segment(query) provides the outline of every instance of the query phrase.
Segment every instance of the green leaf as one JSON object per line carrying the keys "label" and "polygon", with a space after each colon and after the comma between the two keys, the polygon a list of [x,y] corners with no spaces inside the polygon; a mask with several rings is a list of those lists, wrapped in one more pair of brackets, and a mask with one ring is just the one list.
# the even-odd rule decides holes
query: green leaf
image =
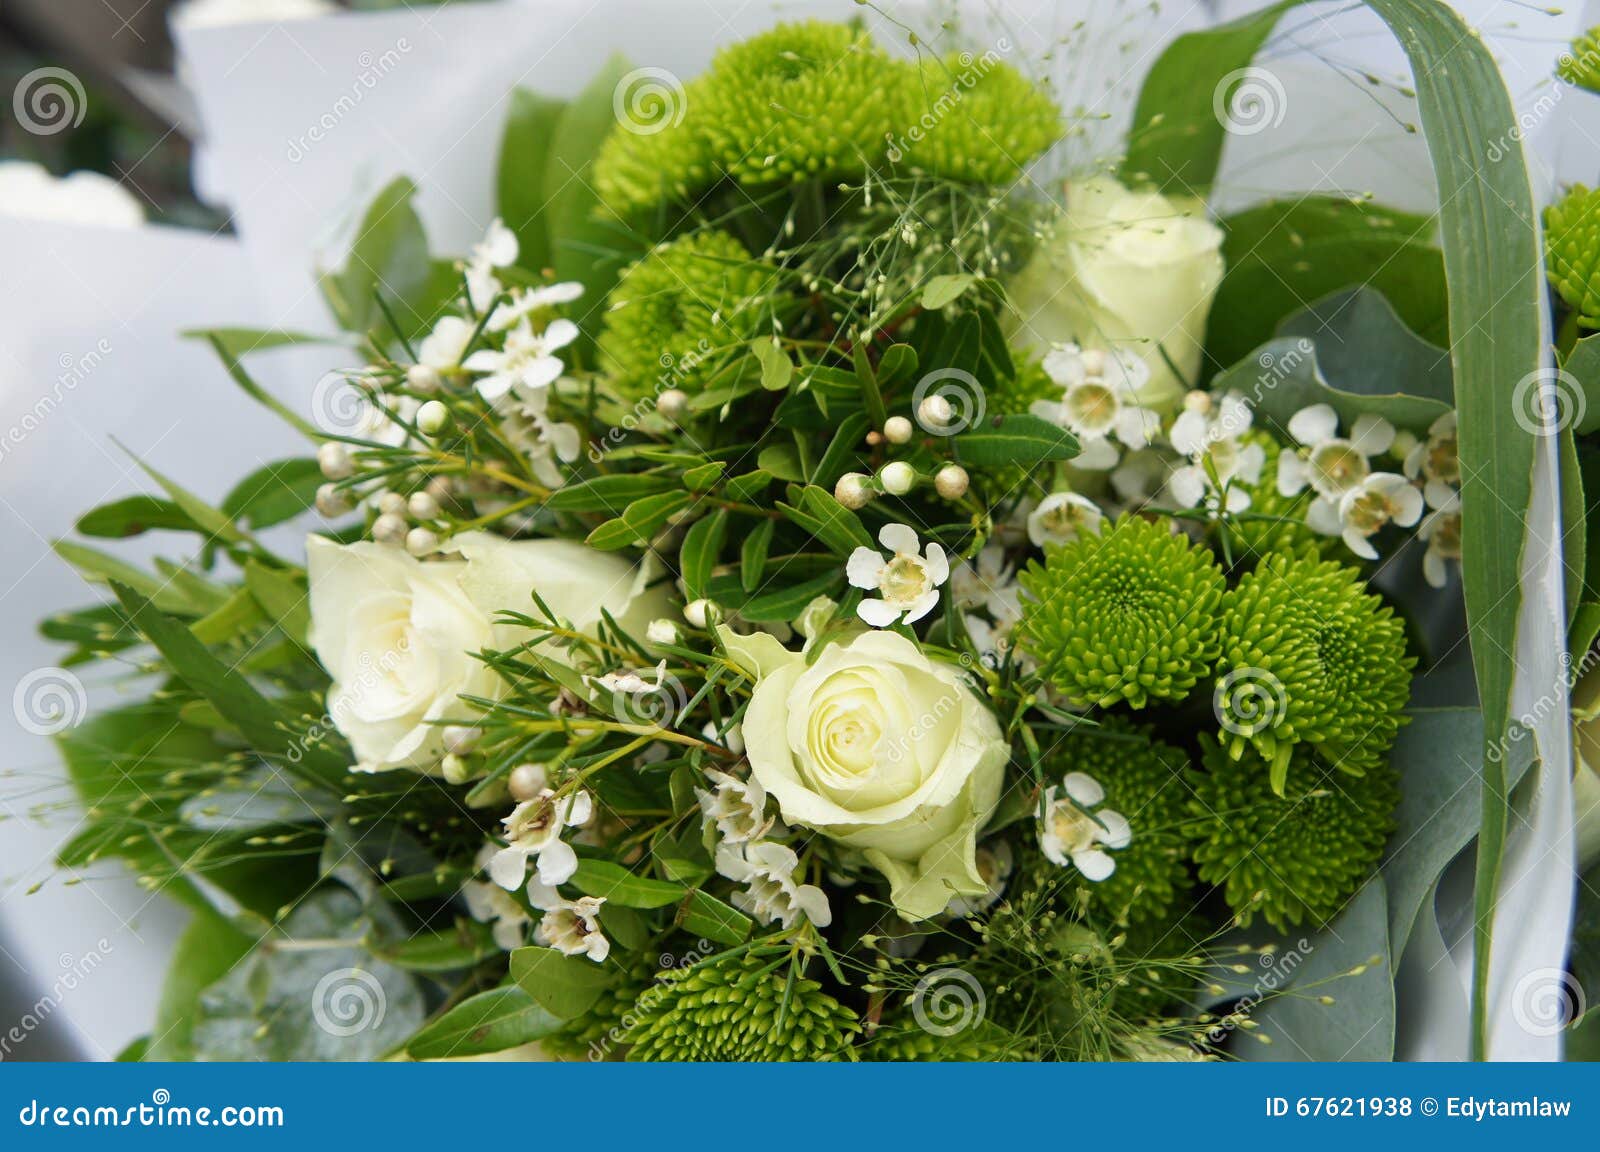
{"label": "green leaf", "polygon": [[196,638],[208,645],[224,644],[240,638],[248,632],[264,623],[265,618],[257,601],[246,588],[239,588],[218,608],[190,626]]}
{"label": "green leaf", "polygon": [[222,502],[222,511],[234,521],[242,521],[254,529],[262,529],[284,522],[302,514],[313,506],[317,490],[325,479],[314,458],[292,458],[268,464],[252,473],[232,489]]}
{"label": "green leaf", "polygon": [[282,632],[302,647],[306,645],[311,621],[308,587],[302,571],[271,568],[252,559],[244,566],[246,588]]}
{"label": "green leaf", "polygon": [[1565,403],[1575,405],[1580,415],[1575,431],[1580,434],[1588,434],[1600,428],[1600,335],[1592,335],[1578,340],[1560,365],[1576,384],[1581,396],[1564,395],[1560,399]]}
{"label": "green leaf", "polygon": [[975,427],[953,438],[952,442],[961,460],[980,467],[996,467],[1015,464],[1029,469],[1045,463],[1070,460],[1078,454],[1079,445],[1072,433],[1036,416],[1021,414],[1003,416]]}
{"label": "green leaf", "polygon": [[713,487],[726,471],[727,465],[720,461],[710,461],[685,470],[682,476],[682,486],[693,491],[705,491]]}
{"label": "green leaf", "polygon": [[1404,324],[1434,345],[1449,346],[1447,304],[1442,255],[1431,243],[1433,219],[1396,211],[1363,199],[1313,196],[1260,204],[1221,221],[1225,234],[1222,254],[1226,271],[1212,305],[1206,339],[1207,355],[1215,366],[1232,365],[1273,336],[1277,324],[1310,302],[1355,286],[1368,286],[1391,302]]}
{"label": "green leaf", "polygon": [[687,507],[694,500],[690,493],[683,491],[670,491],[638,499],[629,504],[621,516],[605,522],[591,532],[586,541],[589,546],[605,552],[635,546],[642,546],[677,513]]}
{"label": "green leaf", "polygon": [[790,385],[794,372],[794,365],[775,337],[755,340],[750,347],[761,367],[760,386],[766,391],[785,391]]}
{"label": "green leaf", "polygon": [[207,584],[202,585],[206,590],[202,596],[192,599],[184,593],[195,591],[192,587],[180,588],[104,552],[68,541],[57,541],[53,546],[55,552],[90,583],[108,584],[114,581],[129,586],[164,610],[179,616],[194,617],[213,611],[227,601],[229,592]]}
{"label": "green leaf", "polygon": [[518,264],[536,274],[551,264],[551,248],[546,212],[556,188],[549,185],[549,158],[556,127],[567,107],[566,102],[519,87],[510,94],[510,106],[500,146],[496,178],[498,214],[519,240]]}
{"label": "green leaf", "polygon": [[961,273],[934,276],[925,284],[920,299],[920,307],[931,311],[940,309],[955,301],[978,281],[979,277],[971,274]]}
{"label": "green leaf", "polygon": [[200,992],[223,977],[249,953],[257,939],[211,909],[197,909],[175,944],[163,982],[151,1039],[143,1059],[155,1062],[193,1061],[195,1054],[192,1038],[198,1016]]}
{"label": "green leaf", "polygon": [[916,351],[911,345],[904,343],[894,343],[886,349],[880,359],[877,370],[879,384],[883,390],[889,391],[908,381],[915,375],[918,365],[918,357]]}
{"label": "green leaf", "polygon": [[258,329],[239,327],[190,328],[179,333],[184,339],[198,339],[210,341],[229,357],[242,358],[253,353],[287,346],[308,345],[326,345],[343,343],[343,339],[278,329]]}
{"label": "green leaf", "polygon": [[759,468],[750,472],[727,480],[723,488],[723,493],[728,499],[738,502],[747,502],[766,491],[773,479],[771,474]]}
{"label": "green leaf", "polygon": [[453,929],[441,932],[426,932],[374,947],[375,954],[402,969],[421,972],[447,972],[468,968],[499,953],[487,927],[472,921],[458,920]]}
{"label": "green leaf", "polygon": [[684,897],[685,891],[681,885],[634,875],[618,865],[605,861],[593,859],[584,859],[579,862],[577,871],[570,882],[587,895],[598,897],[625,907],[645,909],[659,908],[675,903]]}
{"label": "green leaf", "polygon": [[776,522],[770,519],[762,519],[745,538],[741,546],[740,574],[741,586],[746,593],[752,593],[759,586],[764,570]]}
{"label": "green leaf", "polygon": [[678,910],[676,924],[685,931],[715,942],[733,946],[745,942],[754,926],[754,922],[747,916],[702,890],[696,890],[690,893]]}
{"label": "green leaf", "polygon": [[344,269],[322,274],[321,285],[333,314],[345,330],[363,334],[384,322],[376,297],[381,294],[413,332],[432,315],[417,316],[413,308],[428,295],[434,272],[422,223],[411,202],[417,188],[409,178],[399,176],[380,191],[363,214]]}
{"label": "green leaf", "polygon": [[723,545],[727,526],[728,514],[726,509],[718,509],[693,524],[685,535],[680,551],[680,572],[685,586],[687,598],[691,600],[702,598]]}
{"label": "green leaf", "polygon": [[605,967],[581,956],[567,956],[551,948],[529,947],[516,950],[511,955],[510,970],[513,980],[539,1005],[559,1019],[570,1020],[581,1016],[596,1004],[609,986],[613,976]]}
{"label": "green leaf", "polygon": [[858,463],[865,438],[871,426],[869,418],[863,413],[857,412],[843,418],[819,461],[810,476],[810,483],[831,489],[843,474],[852,470],[851,465]]}
{"label": "green leaf", "polygon": [[772,444],[762,449],[758,456],[758,464],[760,469],[782,481],[793,483],[804,483],[805,475],[797,451],[791,444]]}
{"label": "green leaf", "polygon": [[406,1053],[415,1060],[451,1059],[497,1053],[536,1041],[552,1034],[563,1026],[563,1021],[543,1008],[518,986],[510,985],[491,989],[470,997],[421,1029],[407,1042]]}
{"label": "green leaf", "polygon": [[887,420],[887,411],[876,373],[864,345],[857,342],[852,351],[855,374],[869,418],[873,427],[881,429]]}
{"label": "green leaf", "polygon": [[642,474],[622,474],[597,477],[553,491],[544,506],[552,510],[583,513],[600,512],[616,514],[638,499],[675,488],[674,482],[666,477]]}
{"label": "green leaf", "polygon": [[74,528],[83,535],[100,538],[124,538],[136,536],[152,530],[200,531],[199,527],[175,502],[146,494],[138,494],[96,507],[79,518]]}
{"label": "green leaf", "polygon": [[229,517],[218,509],[214,508],[130,452],[138,466],[159,485],[173,502],[179,506],[202,531],[211,537],[232,543],[242,542],[245,538]]}
{"label": "green leaf", "polygon": [[802,489],[800,502],[806,512],[819,527],[817,535],[841,555],[848,555],[858,547],[874,547],[874,542],[857,513],[842,506],[829,492],[812,484]]}
{"label": "green leaf", "polygon": [[831,571],[804,582],[755,597],[745,603],[739,610],[741,617],[753,623],[788,623],[799,615],[816,597],[834,594],[839,588],[844,578],[841,571]]}

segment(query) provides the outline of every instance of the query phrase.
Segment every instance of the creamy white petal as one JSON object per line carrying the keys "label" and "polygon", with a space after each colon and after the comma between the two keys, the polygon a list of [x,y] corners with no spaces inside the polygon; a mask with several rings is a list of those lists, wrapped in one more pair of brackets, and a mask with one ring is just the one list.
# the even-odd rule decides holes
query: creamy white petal
{"label": "creamy white petal", "polygon": [[874,590],[878,588],[881,576],[886,565],[886,559],[873,549],[862,546],[857,548],[848,559],[846,569],[847,578],[851,586],[863,589]]}
{"label": "creamy white petal", "polygon": [[930,589],[911,604],[906,610],[904,622],[908,624],[914,623],[924,617],[936,607],[939,601],[939,592],[935,589]]}
{"label": "creamy white petal", "polygon": [[1068,796],[1079,805],[1091,808],[1104,800],[1104,790],[1098,781],[1088,774],[1080,772],[1070,772],[1063,777],[1062,785]]}
{"label": "creamy white petal", "polygon": [[1326,536],[1337,536],[1342,530],[1342,521],[1337,504],[1325,499],[1319,498],[1312,502],[1307,511],[1306,522],[1312,530]]}
{"label": "creamy white petal", "polygon": [[489,861],[486,870],[491,879],[502,888],[512,892],[521,886],[526,876],[527,852],[512,846],[499,850]]}
{"label": "creamy white petal", "polygon": [[1130,823],[1120,812],[1110,809],[1099,809],[1094,814],[1102,825],[1097,838],[1108,847],[1114,849],[1124,848],[1131,842],[1132,834]]}
{"label": "creamy white petal", "polygon": [[1197,506],[1204,498],[1207,488],[1207,479],[1202,469],[1194,465],[1187,465],[1174,470],[1168,480],[1168,487],[1174,500],[1183,507],[1190,508]]}
{"label": "creamy white petal", "polygon": [[1343,540],[1354,554],[1368,560],[1375,560],[1379,557],[1377,551],[1366,537],[1354,529],[1346,529],[1342,534]]}
{"label": "creamy white petal", "polygon": [[1115,862],[1109,854],[1099,849],[1089,849],[1073,853],[1071,858],[1074,866],[1090,881],[1099,882],[1109,877],[1115,870]]}
{"label": "creamy white petal", "polygon": [[1426,581],[1434,588],[1443,589],[1447,583],[1447,566],[1445,560],[1436,552],[1431,549],[1424,555],[1423,564],[1423,570]]}
{"label": "creamy white petal", "polygon": [[1309,481],[1307,462],[1294,451],[1286,448],[1280,452],[1278,460],[1277,487],[1280,494],[1286,497],[1292,497],[1304,490]]}
{"label": "creamy white petal", "polygon": [[557,839],[544,847],[538,857],[538,876],[542,883],[552,886],[557,886],[570,880],[577,870],[577,856],[571,846]]}
{"label": "creamy white petal", "polygon": [[1368,456],[1380,455],[1392,445],[1396,436],[1396,429],[1386,420],[1369,412],[1357,418],[1351,430],[1350,440],[1360,452]]}
{"label": "creamy white petal", "polygon": [[1329,404],[1316,404],[1300,410],[1291,417],[1288,424],[1288,431],[1295,440],[1306,446],[1314,446],[1337,436],[1338,415]]}
{"label": "creamy white petal", "polygon": [[893,625],[900,619],[901,610],[890,605],[880,599],[865,599],[858,606],[857,611],[860,618],[871,626],[881,628]]}
{"label": "creamy white petal", "polygon": [[914,555],[919,554],[919,541],[915,530],[905,524],[890,523],[883,526],[879,534],[880,544],[892,553]]}
{"label": "creamy white petal", "polygon": [[942,547],[936,542],[930,542],[926,547],[925,553],[927,574],[932,583],[936,586],[944,584],[950,575],[950,569],[947,557]]}

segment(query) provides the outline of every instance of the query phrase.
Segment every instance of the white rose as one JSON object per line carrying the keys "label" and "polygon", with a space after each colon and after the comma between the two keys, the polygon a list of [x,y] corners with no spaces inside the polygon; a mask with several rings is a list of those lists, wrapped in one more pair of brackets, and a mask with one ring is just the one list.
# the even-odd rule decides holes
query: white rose
{"label": "white rose", "polygon": [[956,670],[928,659],[913,642],[895,633],[874,632],[827,646],[812,663],[763,634],[741,637],[720,629],[730,655],[757,680],[742,726],[753,776],[778,802],[783,818],[858,850],[889,880],[893,905],[908,919],[924,919],[942,912],[954,896],[979,896],[988,889],[975,857],[977,836],[996,808],[1010,750],[993,715]]}
{"label": "white rose", "polygon": [[1170,410],[1198,380],[1207,315],[1223,273],[1220,229],[1206,219],[1200,202],[1169,198],[1155,192],[1133,192],[1109,177],[1100,177],[1069,185],[1061,220],[1010,285],[1018,341],[1043,351],[1053,344],[1073,342],[1087,348],[1124,348],[1140,356],[1151,371],[1149,380],[1138,389],[1141,406]]}
{"label": "white rose", "polygon": [[[668,610],[667,592],[648,587],[648,574],[622,557],[563,540],[509,541],[487,533],[463,533],[448,544],[463,559],[421,562],[398,548],[367,542],[341,546],[315,535],[308,542],[308,573],[312,622],[309,642],[334,682],[328,694],[330,718],[350,743],[362,771],[407,767],[435,773],[444,752],[441,719],[471,720],[471,709],[457,699],[463,694],[492,699],[499,695],[504,682],[474,655],[482,650],[511,648],[525,639],[528,630],[496,622],[497,613],[508,610],[538,617],[532,593],[536,589],[551,611],[582,633],[593,635],[605,610],[631,635],[642,636],[650,620]],[[537,651],[566,663],[565,648],[545,643]]]}

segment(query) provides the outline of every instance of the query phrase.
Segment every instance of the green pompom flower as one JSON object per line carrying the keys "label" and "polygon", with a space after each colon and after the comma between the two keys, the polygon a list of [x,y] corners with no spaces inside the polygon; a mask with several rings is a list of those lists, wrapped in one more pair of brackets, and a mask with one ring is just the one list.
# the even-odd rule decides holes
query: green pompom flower
{"label": "green pompom flower", "polygon": [[1061,138],[1062,124],[1059,109],[1048,95],[1009,64],[965,53],[906,67],[904,116],[886,156],[891,163],[950,179],[983,184],[1006,184],[1017,179],[1027,164]]}
{"label": "green pompom flower", "polygon": [[675,92],[644,88],[620,94],[629,103],[620,122],[606,137],[593,163],[593,186],[602,203],[621,218],[635,218],[663,203],[690,203],[716,179],[706,141],[695,131],[688,117],[706,99],[704,82],[696,79]]}
{"label": "green pompom flower", "polygon": [[862,1052],[862,1058],[867,1061],[919,1063],[938,1062],[1004,1062],[1025,1060],[1027,1050],[1021,1039],[986,1021],[978,1021],[949,1035],[935,1035],[916,1025],[913,1020],[907,1019],[903,1023],[882,1027]]}
{"label": "green pompom flower", "polygon": [[1251,745],[1269,763],[1271,788],[1282,796],[1293,748],[1306,742],[1336,768],[1357,775],[1383,763],[1401,725],[1415,659],[1406,655],[1405,625],[1378,595],[1367,591],[1356,568],[1310,556],[1277,553],[1267,557],[1223,599],[1221,629],[1221,651],[1214,705],[1229,753],[1239,759]]}
{"label": "green pompom flower", "polygon": [[639,997],[632,1013],[635,1023],[628,1035],[630,1061],[721,1062],[825,1061],[852,1058],[851,1046],[861,1026],[855,1014],[824,992],[816,981],[799,977],[789,984],[789,960],[749,954],[710,960],[663,977],[662,982]]}
{"label": "green pompom flower", "polygon": [[883,98],[886,81],[893,93],[901,86],[899,67],[864,31],[847,25],[816,20],[784,24],[717,53],[690,118],[716,167],[747,185],[761,185],[814,177],[857,176],[874,166],[888,145],[899,100]]}
{"label": "green pompom flower", "polygon": [[1557,74],[1565,82],[1592,92],[1600,92],[1600,25],[1590,29],[1573,40],[1568,51],[1558,59]]}
{"label": "green pompom flower", "polygon": [[1207,737],[1201,737],[1204,771],[1191,774],[1194,792],[1188,829],[1201,880],[1218,885],[1241,924],[1248,924],[1256,912],[1281,931],[1303,923],[1320,924],[1336,915],[1377,864],[1392,826],[1400,791],[1393,770],[1385,763],[1357,778],[1325,768],[1304,751],[1296,754],[1295,782],[1285,796],[1273,793],[1264,764],[1251,749],[1237,759]]}
{"label": "green pompom flower", "polygon": [[598,342],[600,362],[621,394],[634,399],[668,387],[692,389],[720,362],[724,354],[754,337],[762,320],[762,300],[771,287],[772,269],[752,259],[734,237],[720,231],[695,232],[659,247],[624,271],[612,292],[610,308]]}
{"label": "green pompom flower", "polygon": [[1208,676],[1219,651],[1217,612],[1224,593],[1224,578],[1210,551],[1174,531],[1170,521],[1125,517],[1098,535],[1086,534],[1059,548],[1048,549],[1043,566],[1034,561],[1019,579],[1032,599],[1025,601],[1018,630],[1023,651],[1036,660],[1052,684],[1076,703],[1106,707],[1121,702],[1140,709],[1152,698],[1182,700],[1202,677]]}
{"label": "green pompom flower", "polygon": [[1188,887],[1187,844],[1182,831],[1189,793],[1183,779],[1189,765],[1186,753],[1154,738],[1152,730],[1121,717],[1107,715],[1096,727],[1084,726],[1064,738],[1051,756],[1050,769],[1086,773],[1105,789],[1104,806],[1122,814],[1132,827],[1130,844],[1114,853],[1116,870],[1104,880],[1090,883],[1074,870],[1075,881],[1088,892],[1092,904],[1114,918],[1133,924],[1161,919]]}
{"label": "green pompom flower", "polygon": [[1563,300],[1579,314],[1579,323],[1589,328],[1600,327],[1600,190],[1592,190],[1583,185],[1576,185],[1558,202],[1547,208],[1544,217],[1548,278]]}

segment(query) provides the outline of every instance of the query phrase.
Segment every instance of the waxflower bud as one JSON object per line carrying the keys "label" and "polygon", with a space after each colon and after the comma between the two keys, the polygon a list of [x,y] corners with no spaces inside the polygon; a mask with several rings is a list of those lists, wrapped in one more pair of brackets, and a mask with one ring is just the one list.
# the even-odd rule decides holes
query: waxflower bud
{"label": "waxflower bud", "polygon": [[541,765],[525,763],[517,766],[509,774],[508,789],[512,798],[520,803],[534,799],[546,787],[547,779],[545,770]]}
{"label": "waxflower bud", "polygon": [[376,506],[380,514],[399,518],[403,518],[407,511],[407,503],[404,497],[394,491],[385,491],[377,498]]}
{"label": "waxflower bud", "polygon": [[903,416],[895,416],[890,418],[884,423],[883,434],[889,443],[897,445],[903,445],[909,442],[915,433],[911,420]]}
{"label": "waxflower bud", "polygon": [[316,492],[315,507],[320,515],[330,518],[341,516],[352,510],[352,503],[344,491],[330,483],[321,485]]}
{"label": "waxflower bud", "polygon": [[688,602],[683,611],[683,615],[686,621],[694,628],[703,629],[721,618],[721,612],[717,605],[709,599],[701,598]]}
{"label": "waxflower bud", "polygon": [[423,434],[431,436],[436,435],[448,427],[451,421],[449,409],[441,402],[435,400],[424,403],[416,414],[416,425]]}
{"label": "waxflower bud", "polygon": [[482,735],[482,730],[474,726],[451,725],[444,727],[442,734],[443,743],[447,752],[456,755],[465,755],[473,751]]}
{"label": "waxflower bud", "polygon": [[689,397],[682,389],[672,388],[659,393],[656,403],[657,412],[663,417],[676,423],[688,413]]}
{"label": "waxflower bud", "polygon": [[413,391],[424,394],[430,394],[438,391],[442,384],[442,378],[438,370],[428,365],[416,364],[409,367],[406,372],[407,384]]}
{"label": "waxflower bud", "polygon": [[434,497],[425,491],[412,494],[407,500],[407,510],[414,519],[421,520],[433,520],[438,518],[441,513],[440,505]]}
{"label": "waxflower bud", "polygon": [[877,476],[885,491],[896,496],[904,495],[912,490],[917,481],[917,470],[909,463],[902,461],[894,461],[884,466]]}
{"label": "waxflower bud", "polygon": [[403,541],[409,529],[405,520],[399,516],[391,514],[382,514],[374,522],[372,528],[373,539],[381,543],[397,544]]}
{"label": "waxflower bud", "polygon": [[917,413],[920,422],[926,428],[936,430],[946,428],[952,421],[954,414],[953,406],[948,398],[936,393],[925,397],[918,406]]}
{"label": "waxflower bud", "polygon": [[421,527],[411,528],[405,538],[405,547],[410,554],[419,558],[430,555],[438,550],[440,541],[438,535],[429,529]]}
{"label": "waxflower bud", "polygon": [[353,474],[354,466],[349,450],[343,443],[329,441],[320,445],[317,451],[317,461],[323,476],[330,481],[344,480]]}
{"label": "waxflower bud", "polygon": [[957,500],[968,492],[970,480],[969,475],[964,468],[956,464],[947,464],[936,473],[934,480],[935,489],[939,496],[947,500]]}

